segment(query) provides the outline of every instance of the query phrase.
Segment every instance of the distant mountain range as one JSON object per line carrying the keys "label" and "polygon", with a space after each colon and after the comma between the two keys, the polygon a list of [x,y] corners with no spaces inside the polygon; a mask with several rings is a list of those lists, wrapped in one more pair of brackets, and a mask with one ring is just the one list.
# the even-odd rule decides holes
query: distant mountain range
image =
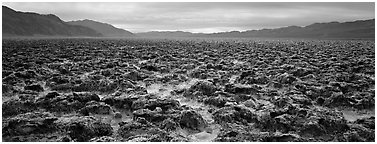
{"label": "distant mountain range", "polygon": [[369,20],[362,20],[350,22],[338,23],[340,22],[320,23],[315,23],[304,27],[292,26],[274,29],[253,30],[241,32],[236,31],[232,32],[226,32],[220,33],[208,34],[208,36],[221,37],[261,37],[282,38],[280,37],[289,38],[374,38],[375,34],[375,22],[374,18]]}
{"label": "distant mountain range", "polygon": [[203,33],[195,33],[180,31],[149,31],[151,32],[136,33],[137,36],[142,37],[194,37],[207,36]]}
{"label": "distant mountain range", "polygon": [[213,33],[208,34],[200,33],[195,33],[180,31],[154,31],[134,34],[126,30],[114,27],[112,25],[87,19],[83,20],[65,22],[53,14],[43,15],[37,13],[23,12],[16,11],[2,5],[2,28],[3,30],[2,37],[13,36],[52,36],[85,37],[164,37],[231,37],[254,38],[258,37],[263,38],[343,38],[347,39],[360,38],[374,39],[375,35],[375,19],[338,23],[340,22],[316,23],[303,27],[295,26],[291,26],[273,29],[252,30],[244,31],[237,31]]}
{"label": "distant mountain range", "polygon": [[245,38],[250,37],[273,38],[374,38],[375,34],[375,19],[371,19],[369,20],[361,20],[350,22],[338,23],[340,22],[320,23],[316,23],[303,27],[295,26],[291,26],[273,29],[251,30],[241,32],[239,31],[224,32],[207,34],[201,33],[194,33],[178,31],[157,31],[141,33],[136,33],[136,35],[143,37],[241,37]]}
{"label": "distant mountain range", "polygon": [[70,21],[67,23],[73,25],[84,26],[93,29],[100,33],[104,36],[109,37],[129,37],[134,36],[134,34],[130,32],[123,29],[117,28],[109,24],[105,23],[98,22],[91,20],[86,19],[84,20],[74,21]]}

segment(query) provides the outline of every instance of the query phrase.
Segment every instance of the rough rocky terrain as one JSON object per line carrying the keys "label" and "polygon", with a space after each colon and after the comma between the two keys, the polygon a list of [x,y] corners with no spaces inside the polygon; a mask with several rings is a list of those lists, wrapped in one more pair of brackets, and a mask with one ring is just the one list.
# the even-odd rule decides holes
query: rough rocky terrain
{"label": "rough rocky terrain", "polygon": [[308,141],[333,141],[337,142],[352,141],[362,142],[367,141],[375,141],[375,79],[375,54],[374,41],[318,40],[254,40],[238,39],[174,40],[130,39],[126,40],[104,39],[42,39],[38,40],[3,40],[2,55],[2,140],[15,142],[24,141],[55,141],[66,142],[70,141],[111,142],[119,141],[138,142],[175,142],[198,141],[228,142],[259,141],[265,142]]}

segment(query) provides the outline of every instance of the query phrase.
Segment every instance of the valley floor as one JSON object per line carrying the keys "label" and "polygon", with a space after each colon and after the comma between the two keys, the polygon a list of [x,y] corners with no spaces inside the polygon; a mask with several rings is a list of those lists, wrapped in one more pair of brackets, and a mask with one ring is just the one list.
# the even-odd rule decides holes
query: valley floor
{"label": "valley floor", "polygon": [[86,39],[3,39],[2,57],[2,141],[57,141],[64,142],[69,141],[114,142],[118,141],[139,142],[161,141],[174,142],[196,141],[229,142],[259,141],[268,142],[277,141],[281,142],[292,141],[375,141],[375,66],[375,41],[337,40],[288,40],[206,39]]}

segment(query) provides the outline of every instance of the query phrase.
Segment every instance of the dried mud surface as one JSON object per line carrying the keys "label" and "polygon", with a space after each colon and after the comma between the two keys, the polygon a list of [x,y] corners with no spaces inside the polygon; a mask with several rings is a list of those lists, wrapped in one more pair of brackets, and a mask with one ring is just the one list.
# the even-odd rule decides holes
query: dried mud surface
{"label": "dried mud surface", "polygon": [[109,39],[49,39],[47,40],[3,40],[2,57],[2,140],[15,142],[24,141],[54,141],[67,142],[71,141],[110,142],[124,141],[133,142],[174,142],[197,141],[230,142],[257,141],[268,142],[277,141],[281,142],[292,141],[375,141],[374,68],[375,60],[374,41],[318,40],[249,40],[219,39],[196,40],[136,39],[123,40]]}

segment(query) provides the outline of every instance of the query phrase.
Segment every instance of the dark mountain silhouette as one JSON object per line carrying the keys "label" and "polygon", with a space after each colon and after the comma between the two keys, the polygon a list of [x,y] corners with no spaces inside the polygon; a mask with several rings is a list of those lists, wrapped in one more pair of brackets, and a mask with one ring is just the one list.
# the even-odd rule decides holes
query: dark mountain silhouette
{"label": "dark mountain silhouette", "polygon": [[374,38],[375,20],[371,19],[369,20],[361,20],[350,22],[339,23],[339,22],[320,23],[316,23],[303,27],[295,26],[291,26],[273,29],[251,30],[241,32],[239,31],[224,32],[207,34],[197,33],[184,32],[180,31],[172,32],[155,32],[157,31],[142,33],[135,34],[142,37],[245,37],[249,37],[282,38]]}
{"label": "dark mountain silhouette", "polygon": [[[282,37],[305,38],[374,38],[375,20],[371,19],[372,20],[362,20],[350,22],[338,23],[340,22],[320,23],[315,23],[311,25],[303,27],[293,26],[286,27],[274,29],[267,29],[247,31],[238,33],[238,36],[243,37]],[[223,36],[227,37],[229,33],[221,33],[211,34],[211,36],[221,37]]]}
{"label": "dark mountain silhouette", "polygon": [[103,23],[91,20],[85,19],[86,20],[72,21],[67,22],[72,25],[76,25],[88,27],[95,30],[100,33],[104,36],[109,37],[129,37],[134,36],[134,34],[128,31],[123,29],[117,28],[109,24],[105,23]]}
{"label": "dark mountain silhouette", "polygon": [[92,29],[86,27],[70,25],[63,21],[58,17],[54,15],[50,14],[46,15],[42,15],[37,13],[23,12],[16,11],[9,8],[5,6],[2,6],[2,24],[3,36],[88,36],[93,37],[102,36],[101,34]]}

